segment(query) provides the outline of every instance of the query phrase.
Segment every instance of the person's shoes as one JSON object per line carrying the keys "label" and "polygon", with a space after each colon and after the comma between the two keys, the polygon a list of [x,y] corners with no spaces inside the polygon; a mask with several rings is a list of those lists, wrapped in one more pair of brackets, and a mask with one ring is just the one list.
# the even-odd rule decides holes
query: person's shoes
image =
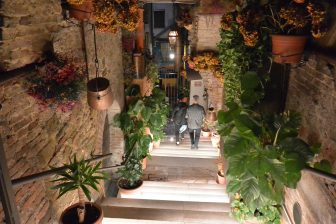
{"label": "person's shoes", "polygon": [[181,140],[184,140],[184,137],[181,137]]}
{"label": "person's shoes", "polygon": [[195,149],[195,145],[193,143],[191,146],[191,149]]}
{"label": "person's shoes", "polygon": [[179,145],[180,144],[178,140],[176,143],[176,145]]}
{"label": "person's shoes", "polygon": [[196,149],[198,149],[198,146],[195,146]]}

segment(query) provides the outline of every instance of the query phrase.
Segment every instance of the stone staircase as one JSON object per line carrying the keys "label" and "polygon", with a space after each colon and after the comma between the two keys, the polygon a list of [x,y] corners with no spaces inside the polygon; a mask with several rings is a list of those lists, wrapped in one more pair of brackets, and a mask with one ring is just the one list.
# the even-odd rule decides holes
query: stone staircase
{"label": "stone staircase", "polygon": [[201,139],[198,150],[190,150],[190,140],[187,138],[182,141],[180,145],[176,146],[174,141],[168,136],[158,149],[154,149],[151,153],[152,159],[148,161],[148,166],[144,173],[144,181],[143,185],[138,192],[130,195],[118,194],[118,198],[106,198],[101,203],[104,213],[103,224],[134,224],[167,224],[235,224],[239,223],[229,216],[230,208],[230,199],[225,190],[225,186],[216,184],[216,174],[217,170],[216,161],[218,157],[218,151],[211,144],[210,138],[201,137]]}

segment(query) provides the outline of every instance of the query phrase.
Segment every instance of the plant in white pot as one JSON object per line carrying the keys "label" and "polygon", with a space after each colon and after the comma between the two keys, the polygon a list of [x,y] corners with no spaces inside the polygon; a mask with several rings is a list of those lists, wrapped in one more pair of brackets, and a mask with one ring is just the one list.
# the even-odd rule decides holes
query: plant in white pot
{"label": "plant in white pot", "polygon": [[99,224],[102,222],[103,216],[102,209],[97,204],[89,202],[85,202],[85,197],[91,202],[91,195],[90,188],[98,191],[99,180],[103,180],[108,178],[105,173],[99,171],[100,161],[94,167],[87,161],[83,159],[79,160],[78,161],[75,155],[72,160],[70,158],[70,163],[65,165],[68,168],[57,173],[57,178],[51,181],[56,184],[56,185],[51,188],[59,192],[58,198],[71,191],[78,191],[79,202],[69,207],[65,210],[63,212],[60,219],[60,223],[65,224],[90,223]]}

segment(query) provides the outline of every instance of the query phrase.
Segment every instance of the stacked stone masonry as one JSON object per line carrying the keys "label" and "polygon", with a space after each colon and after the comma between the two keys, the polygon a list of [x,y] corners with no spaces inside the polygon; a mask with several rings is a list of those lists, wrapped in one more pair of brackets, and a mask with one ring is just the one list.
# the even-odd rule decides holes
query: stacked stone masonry
{"label": "stacked stone masonry", "polygon": [[[318,55],[312,55],[305,65],[291,69],[286,108],[300,113],[302,117],[302,123],[300,131],[300,136],[310,144],[321,143],[321,152],[315,160],[327,159],[332,165],[333,169],[333,173],[336,173],[336,82],[336,63]],[[336,223],[336,184],[314,176],[308,173],[303,172],[301,181],[298,184],[297,189],[287,189],[285,199],[287,208],[293,221],[293,206],[296,201],[300,203],[302,211],[302,224],[320,223],[329,224]]]}
{"label": "stacked stone masonry", "polygon": [[200,74],[203,80],[204,84],[204,88],[207,88],[208,96],[208,103],[210,106],[210,104],[217,110],[223,109],[223,100],[224,98],[223,83],[216,78],[211,71],[201,71]]}
{"label": "stacked stone masonry", "polygon": [[1,28],[2,34],[2,39],[0,42],[0,70],[11,70],[25,66],[26,64],[30,64],[40,59],[44,52],[51,49],[51,45],[52,33],[60,29],[60,23],[62,19],[62,8],[59,0],[26,0],[16,0],[14,1],[2,1],[0,15],[3,19],[3,24]]}
{"label": "stacked stone masonry", "polygon": [[[41,109],[35,99],[27,93],[26,78],[37,74],[35,70],[25,70],[18,75],[0,83],[0,102],[2,106],[0,113],[0,129],[11,179],[13,179],[48,170],[50,166],[61,166],[68,161],[69,157],[74,154],[88,158],[92,152],[97,154],[114,152],[112,158],[103,164],[107,166],[121,163],[123,151],[123,133],[113,125],[113,117],[122,110],[124,105],[122,60],[121,56],[121,41],[120,34],[97,33],[97,47],[99,63],[99,75],[109,79],[113,93],[114,103],[107,111],[95,111],[87,106],[85,91],[81,96],[80,102],[71,112],[65,113],[55,111],[49,108]],[[83,31],[80,23],[74,20],[70,22],[62,21],[60,0],[45,1],[40,0],[36,1],[4,1],[1,12],[4,16],[3,39],[0,54],[1,68],[7,70],[16,69],[40,60],[45,51],[53,49],[57,54],[62,56],[66,55],[84,62],[85,56],[84,52],[82,34],[84,30],[89,73],[88,77],[92,79],[95,75],[93,30],[91,24],[85,24]],[[57,200],[57,192],[50,190],[51,184],[49,179],[26,184],[14,189],[16,201],[20,215],[21,223],[25,224],[40,223],[57,223],[61,213],[64,209],[78,200],[76,193],[68,194]],[[103,183],[98,192],[94,192],[93,199],[95,200],[104,195]],[[0,224],[4,223],[4,213],[0,202]]]}

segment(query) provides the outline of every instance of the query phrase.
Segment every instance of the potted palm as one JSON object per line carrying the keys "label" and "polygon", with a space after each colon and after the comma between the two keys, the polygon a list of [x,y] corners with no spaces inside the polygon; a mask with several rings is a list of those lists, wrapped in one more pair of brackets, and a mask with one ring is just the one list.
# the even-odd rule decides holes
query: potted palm
{"label": "potted palm", "polygon": [[100,180],[108,179],[106,175],[98,170],[101,162],[97,163],[95,166],[91,166],[89,161],[88,162],[83,159],[79,160],[74,156],[65,170],[61,171],[57,174],[59,177],[51,181],[56,184],[56,185],[51,188],[59,191],[58,199],[62,196],[71,191],[77,191],[79,200],[76,204],[72,205],[65,210],[63,212],[60,219],[60,224],[91,223],[98,224],[102,223],[103,213],[101,207],[94,203],[89,202],[85,202],[85,196],[90,202],[91,196],[90,187],[98,192],[98,185]]}

